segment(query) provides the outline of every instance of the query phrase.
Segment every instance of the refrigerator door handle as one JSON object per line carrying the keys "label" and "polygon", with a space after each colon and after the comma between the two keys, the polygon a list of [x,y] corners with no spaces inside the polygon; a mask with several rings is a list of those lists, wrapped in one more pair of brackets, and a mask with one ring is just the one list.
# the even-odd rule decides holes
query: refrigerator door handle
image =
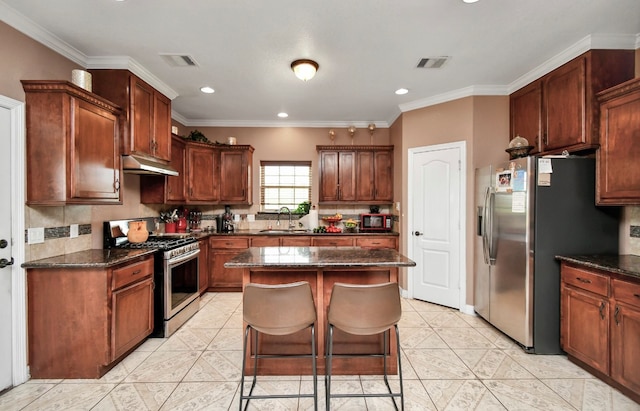
{"label": "refrigerator door handle", "polygon": [[487,217],[485,220],[485,233],[487,241],[486,250],[487,255],[486,260],[488,264],[492,265],[496,262],[496,258],[494,250],[492,250],[493,246],[493,236],[494,220],[495,194],[490,187],[487,188],[485,210]]}
{"label": "refrigerator door handle", "polygon": [[489,248],[487,232],[488,208],[488,204],[490,193],[490,187],[487,187],[486,189],[482,214],[482,235],[483,255],[485,264],[489,264],[489,253],[488,246]]}

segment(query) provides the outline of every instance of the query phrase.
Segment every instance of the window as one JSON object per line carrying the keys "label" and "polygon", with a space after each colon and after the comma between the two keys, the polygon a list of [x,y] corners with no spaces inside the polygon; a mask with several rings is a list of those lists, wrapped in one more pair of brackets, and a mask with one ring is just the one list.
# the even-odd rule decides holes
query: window
{"label": "window", "polygon": [[300,203],[307,201],[311,201],[311,186],[312,178],[310,161],[261,161],[261,185],[260,190],[262,211],[276,211],[285,206],[293,210],[297,208]]}

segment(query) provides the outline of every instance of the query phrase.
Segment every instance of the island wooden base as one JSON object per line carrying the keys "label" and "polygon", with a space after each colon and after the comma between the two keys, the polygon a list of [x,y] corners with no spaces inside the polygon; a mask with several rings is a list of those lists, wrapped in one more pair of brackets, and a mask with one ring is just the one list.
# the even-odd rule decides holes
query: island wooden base
{"label": "island wooden base", "polygon": [[[327,331],[326,317],[333,284],[337,282],[356,284],[372,284],[388,282],[397,282],[398,272],[396,267],[378,267],[364,268],[360,267],[356,269],[333,268],[293,269],[243,268],[243,286],[250,282],[266,284],[281,284],[299,281],[310,282],[317,311],[316,334],[317,361],[318,374],[325,374],[325,346]],[[259,354],[307,354],[311,353],[310,329],[288,336],[278,336],[260,335],[258,342]],[[367,354],[383,352],[383,336],[358,336],[350,335],[334,329],[334,354]],[[347,375],[383,374],[383,360],[379,357],[344,357],[334,357],[332,363],[332,374]],[[308,375],[313,373],[310,358],[261,359],[258,364],[258,375]],[[397,355],[395,333],[390,332],[390,356],[387,360],[388,373],[397,374]],[[255,346],[250,336],[251,348],[248,352],[245,373],[253,374]]]}

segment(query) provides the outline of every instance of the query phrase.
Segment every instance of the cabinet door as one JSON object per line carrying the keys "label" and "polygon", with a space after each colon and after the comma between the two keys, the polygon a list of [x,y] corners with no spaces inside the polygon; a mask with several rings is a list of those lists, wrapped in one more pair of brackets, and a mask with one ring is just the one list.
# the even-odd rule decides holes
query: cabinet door
{"label": "cabinet door", "polygon": [[112,200],[119,203],[120,197],[120,158],[118,144],[118,118],[113,114],[85,101],[73,98],[72,100],[73,120],[70,145],[73,151],[70,155],[70,163],[72,171],[68,177],[69,203],[86,202],[92,200]]}
{"label": "cabinet door", "polygon": [[514,139],[518,135],[527,139],[530,145],[534,147],[530,153],[536,153],[540,151],[540,139],[542,127],[542,81],[536,81],[513,93],[510,97],[510,139]]}
{"label": "cabinet door", "polygon": [[153,279],[150,277],[144,280],[112,293],[112,345],[111,350],[112,356],[111,360],[115,360],[142,341],[153,331]]}
{"label": "cabinet door", "polygon": [[190,146],[187,147],[188,158],[187,162],[188,174],[188,181],[187,196],[190,201],[205,201],[214,202],[219,199],[218,184],[216,180],[217,154],[215,149],[206,147]]}
{"label": "cabinet door", "polygon": [[545,151],[587,143],[586,117],[587,113],[586,92],[586,58],[582,57],[567,63],[544,78],[543,83],[544,132],[543,141]]}
{"label": "cabinet door", "polygon": [[339,152],[339,158],[338,165],[339,177],[338,196],[340,201],[352,201],[356,200],[356,156],[355,152]]}
{"label": "cabinet door", "polygon": [[153,156],[160,159],[168,161],[173,161],[171,154],[171,100],[155,90],[154,94],[153,117],[153,123],[154,127],[153,132],[153,140],[151,144],[152,152]]}
{"label": "cabinet door", "polygon": [[321,202],[330,202],[339,200],[338,191],[339,178],[338,171],[338,152],[330,151],[332,152],[320,152],[320,177],[319,200]]}
{"label": "cabinet door", "polygon": [[227,203],[242,203],[247,201],[247,186],[248,178],[247,157],[246,152],[240,151],[230,151],[222,150],[220,153],[220,201]]}
{"label": "cabinet door", "polygon": [[360,151],[355,155],[357,156],[356,169],[356,175],[355,177],[357,182],[356,189],[356,196],[358,201],[373,201],[375,197],[376,182],[374,175],[375,171],[374,167],[375,161],[373,151]]}
{"label": "cabinet door", "polygon": [[618,382],[636,392],[640,392],[640,309],[621,303],[616,302],[612,315],[611,350],[611,377]]}
{"label": "cabinet door", "polygon": [[204,238],[199,241],[200,252],[199,259],[199,290],[200,294],[201,294],[207,291],[209,280],[209,248],[208,239]]}
{"label": "cabinet door", "polygon": [[131,101],[130,106],[130,150],[134,153],[148,155],[152,155],[152,137],[154,130],[153,114],[154,112],[154,94],[155,90],[150,86],[135,76],[130,76]]}
{"label": "cabinet door", "polygon": [[377,201],[386,201],[390,202],[393,201],[393,152],[385,150],[386,151],[374,151],[374,176],[375,188],[374,199]]}
{"label": "cabinet door", "polygon": [[598,204],[620,205],[629,204],[640,204],[640,172],[638,172],[638,158],[640,158],[640,102],[640,80],[635,85],[635,91],[607,101],[600,105],[600,148],[597,153],[597,183],[596,187]]}
{"label": "cabinet door", "polygon": [[167,191],[166,200],[174,202],[181,202],[185,200],[185,173],[186,151],[185,144],[182,138],[177,136],[172,138],[171,161],[171,166],[178,171],[179,175],[177,176],[168,176],[166,181],[167,187]]}
{"label": "cabinet door", "polygon": [[609,374],[609,302],[604,298],[563,285],[561,296],[561,347],[569,354],[605,374]]}
{"label": "cabinet door", "polygon": [[242,269],[236,268],[225,268],[223,263],[225,263],[243,251],[244,250],[216,250],[212,249],[210,252],[210,267],[209,288],[213,291],[242,291]]}

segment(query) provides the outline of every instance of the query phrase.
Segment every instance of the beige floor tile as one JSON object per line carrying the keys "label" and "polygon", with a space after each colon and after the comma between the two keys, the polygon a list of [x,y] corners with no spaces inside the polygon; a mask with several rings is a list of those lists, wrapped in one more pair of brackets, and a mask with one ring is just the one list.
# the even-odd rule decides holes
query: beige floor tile
{"label": "beige floor tile", "polygon": [[521,350],[505,350],[505,353],[510,356],[530,372],[537,378],[594,378],[591,374],[571,362],[563,355],[542,355],[528,354]]}
{"label": "beige floor tile", "polygon": [[0,410],[5,411],[10,411],[19,410],[31,403],[56,386],[57,385],[53,383],[37,382],[45,380],[30,380],[28,383],[17,386],[0,396]]}
{"label": "beige floor tile", "polygon": [[436,332],[445,342],[450,348],[496,348],[495,345],[485,338],[476,329],[469,327],[464,328],[433,328]]}
{"label": "beige floor tile", "polygon": [[197,350],[202,351],[207,347],[218,333],[220,329],[216,328],[206,328],[182,327],[167,339],[167,341],[158,348],[158,351],[188,351]]}
{"label": "beige floor tile", "polygon": [[452,350],[448,349],[404,349],[407,358],[420,379],[475,379],[476,377],[472,372]]}
{"label": "beige floor tile", "polygon": [[521,348],[510,338],[498,330],[492,327],[480,327],[475,329],[498,348],[500,349],[521,350]]}
{"label": "beige floor tile", "polygon": [[532,374],[510,357],[506,355],[503,351],[496,349],[485,350],[481,349],[455,349],[453,350],[474,373],[480,379],[531,379],[535,378]]}
{"label": "beige floor tile", "polygon": [[476,315],[471,315],[463,313],[457,312],[459,313],[456,313],[461,319],[471,326],[475,328],[487,328],[487,327],[491,328],[494,327],[481,317]]}
{"label": "beige floor tile", "polygon": [[[368,409],[364,398],[333,398],[330,400],[331,410],[352,411],[363,411]],[[331,393],[334,394],[352,394],[356,393],[361,394],[363,393],[362,385],[359,379],[357,380],[352,379],[348,380],[336,380],[332,378]]]}
{"label": "beige floor tile", "polygon": [[[301,385],[300,378],[294,381],[288,380],[271,380],[259,379],[253,391],[252,395],[296,395],[300,393]],[[254,399],[250,400],[248,410],[298,410],[299,398],[278,398],[276,399]],[[249,393],[250,384],[246,383],[244,395]],[[237,399],[239,402],[240,391],[238,390],[236,394]],[[235,401],[236,407],[238,403]]]}
{"label": "beige floor tile", "polygon": [[485,385],[506,408],[512,410],[576,411],[571,405],[539,380],[535,379],[529,380],[488,380],[482,381]]}
{"label": "beige floor tile", "polygon": [[540,380],[561,397],[577,409],[584,411],[640,411],[640,405],[622,394],[617,390],[597,379],[545,379]]}
{"label": "beige floor tile", "polygon": [[507,410],[490,391],[479,380],[430,380],[428,381],[422,381],[430,397],[435,404],[438,410],[457,411],[474,411]]}
{"label": "beige floor tile", "polygon": [[420,328],[429,327],[429,326],[422,316],[417,312],[409,311],[411,312],[403,312],[400,320],[398,324],[399,328]]}
{"label": "beige floor tile", "polygon": [[117,386],[103,399],[91,411],[128,411],[132,410],[141,411],[152,411],[159,410],[177,386],[177,383],[125,383]]}
{"label": "beige floor tile", "polygon": [[22,409],[28,411],[35,410],[39,411],[58,410],[89,410],[105,397],[116,385],[114,384],[58,384]]}
{"label": "beige floor tile", "polygon": [[155,351],[130,374],[125,378],[125,382],[180,382],[200,356],[201,351]]}
{"label": "beige floor tile", "polygon": [[400,328],[400,340],[402,348],[448,348],[447,344],[442,339],[434,330],[429,327],[421,327],[417,328]]}
{"label": "beige floor tile", "polygon": [[443,311],[441,312],[435,311],[437,312],[421,312],[420,314],[430,326],[434,328],[438,327],[453,328],[471,328],[470,324],[462,319],[461,314],[454,312]]}
{"label": "beige floor tile", "polygon": [[233,398],[237,390],[238,384],[230,382],[183,382],[178,385],[161,408],[161,410],[189,410],[226,411],[230,409]]}
{"label": "beige floor tile", "polygon": [[231,381],[240,382],[240,375],[242,360],[242,351],[205,351],[197,360],[185,376],[183,381]]}
{"label": "beige floor tile", "polygon": [[[324,378],[319,377],[317,386],[318,404],[318,410],[325,410],[325,401]],[[299,401],[298,410],[303,411],[314,411],[314,405],[313,398],[301,398]],[[302,380],[300,388],[300,393],[305,394],[313,394],[313,386],[311,380]]]}
{"label": "beige floor tile", "polygon": [[244,333],[241,326],[236,328],[222,328],[218,333],[213,339],[206,349],[209,350],[224,350],[237,349],[242,350],[242,348]]}
{"label": "beige floor tile", "polygon": [[422,312],[436,311],[441,312],[455,312],[458,310],[454,310],[448,307],[443,306],[419,300],[413,299],[407,300],[415,310],[415,311]]}
{"label": "beige floor tile", "polygon": [[155,351],[163,344],[168,340],[165,338],[149,338],[134,351],[144,351],[151,352]]}

